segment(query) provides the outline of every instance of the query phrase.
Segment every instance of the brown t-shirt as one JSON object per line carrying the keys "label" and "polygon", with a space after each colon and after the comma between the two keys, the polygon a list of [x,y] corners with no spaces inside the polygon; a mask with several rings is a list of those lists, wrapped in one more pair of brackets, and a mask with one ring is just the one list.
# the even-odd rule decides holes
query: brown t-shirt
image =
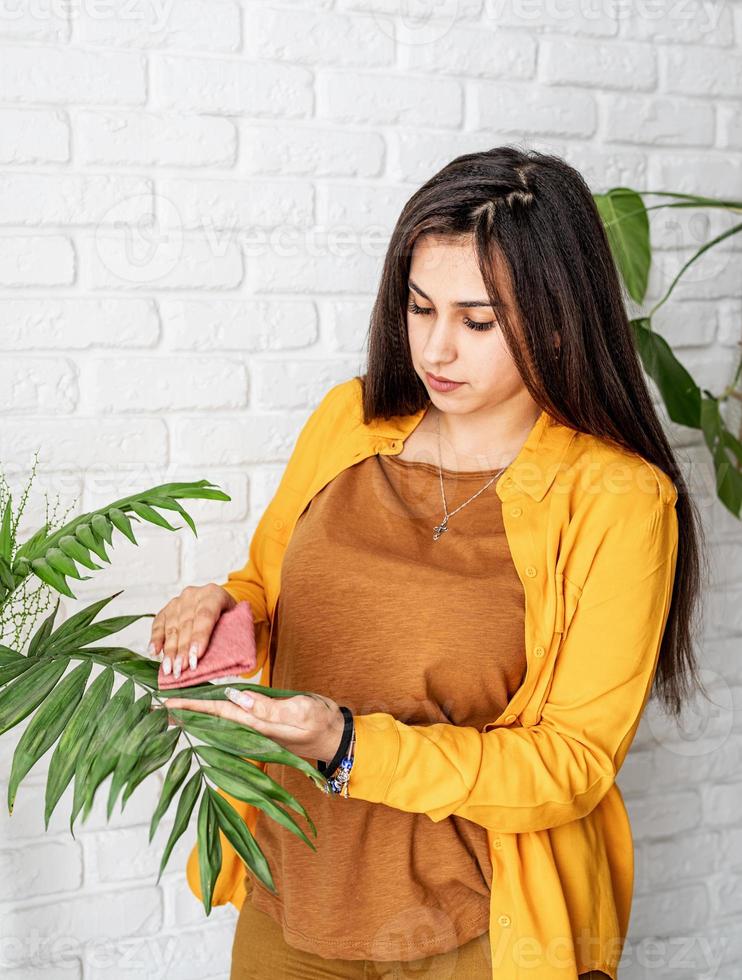
{"label": "brown t-shirt", "polygon": [[[435,542],[431,532],[444,516],[437,465],[374,454],[343,471],[314,497],[298,520],[283,557],[278,617],[274,626],[272,686],[324,693],[359,715],[383,710],[406,724],[427,725],[440,722],[479,729],[499,715],[522,682],[526,667],[524,647],[524,593],[509,551],[495,482],[449,519],[449,529]],[[485,828],[455,815],[435,823],[427,816],[361,800],[326,795],[293,768],[268,763],[266,772],[301,801],[317,827],[316,852],[259,810],[255,832],[279,890],[276,898],[250,872],[248,900],[279,922],[289,945],[333,959],[411,960],[451,950],[488,930],[492,867]],[[448,514],[483,487],[498,470],[460,473],[443,469]]]}

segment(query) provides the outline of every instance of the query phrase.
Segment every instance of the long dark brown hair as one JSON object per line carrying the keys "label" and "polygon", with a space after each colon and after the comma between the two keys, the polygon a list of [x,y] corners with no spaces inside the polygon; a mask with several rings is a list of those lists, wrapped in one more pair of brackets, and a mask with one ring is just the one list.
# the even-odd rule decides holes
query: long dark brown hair
{"label": "long dark brown hair", "polygon": [[[694,649],[696,621],[700,614],[701,561],[707,571],[702,522],[652,402],[627,315],[624,291],[593,196],[580,173],[557,156],[507,145],[457,157],[426,182],[407,202],[392,233],[370,322],[367,373],[362,377],[364,421],[415,413],[429,404],[428,392],[412,365],[407,330],[408,280],[414,242],[424,234],[456,240],[470,237],[488,294],[524,384],[535,402],[563,425],[602,438],[659,466],[677,485],[678,555],[672,599],[651,694],[677,719],[684,701],[697,691],[708,696],[699,678]],[[504,266],[516,305],[514,320],[508,313],[508,299],[499,292],[494,269]],[[560,339],[559,357],[554,356],[554,330]]]}

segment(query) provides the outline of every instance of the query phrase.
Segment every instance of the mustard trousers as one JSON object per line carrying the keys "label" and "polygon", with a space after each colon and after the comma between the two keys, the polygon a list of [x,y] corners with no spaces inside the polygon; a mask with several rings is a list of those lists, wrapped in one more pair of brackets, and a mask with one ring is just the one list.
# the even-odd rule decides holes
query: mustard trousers
{"label": "mustard trousers", "polygon": [[270,916],[254,907],[248,894],[239,913],[232,949],[230,980],[364,980],[413,980],[491,980],[492,972],[488,931],[454,950],[410,961],[386,961],[331,959],[291,947],[285,941],[280,925]]}

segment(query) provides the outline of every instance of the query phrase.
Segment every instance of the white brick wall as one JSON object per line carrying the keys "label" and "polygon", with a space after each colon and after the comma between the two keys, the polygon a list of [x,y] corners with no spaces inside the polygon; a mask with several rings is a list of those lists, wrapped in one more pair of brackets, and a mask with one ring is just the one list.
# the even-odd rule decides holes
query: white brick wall
{"label": "white brick wall", "polygon": [[[232,496],[230,503],[193,503],[199,536],[142,527],[138,549],[118,536],[112,565],[75,590],[85,602],[125,587],[117,612],[154,612],[185,584],[218,580],[243,562],[250,534],[278,480],[298,428],[329,386],[362,370],[366,329],[387,236],[406,198],[433,172],[458,153],[514,141],[563,154],[597,190],[620,184],[742,197],[742,4],[738,1],[594,4],[548,0],[464,0],[416,5],[401,19],[397,0],[79,0],[0,3],[0,333],[3,345],[0,460],[19,497],[37,449],[41,457],[25,528],[43,523],[45,493],[61,519],[166,479],[212,479]],[[619,780],[637,835],[635,901],[622,975],[627,980],[742,977],[742,726],[734,709],[742,705],[742,527],[717,503],[707,453],[698,435],[667,424],[692,481],[714,551],[700,656],[716,705],[699,704],[680,733],[651,707]],[[228,976],[235,910],[217,907],[208,921],[185,885],[184,866],[194,831],[182,838],[158,887],[156,872],[169,821],[148,847],[147,828],[160,783],[150,778],[107,824],[101,798],[88,823],[69,835],[69,792],[43,831],[44,763],[22,783],[12,818],[0,807],[0,963],[8,980],[115,977],[214,980]],[[656,323],[704,385],[719,393],[730,379],[742,323],[739,243],[729,243],[694,267]],[[649,300],[659,298],[682,261],[705,239],[732,224],[729,216],[653,211],[653,235],[659,247]],[[0,792],[3,796],[19,729],[0,739]],[[121,637],[141,650],[148,632],[145,619]]]}

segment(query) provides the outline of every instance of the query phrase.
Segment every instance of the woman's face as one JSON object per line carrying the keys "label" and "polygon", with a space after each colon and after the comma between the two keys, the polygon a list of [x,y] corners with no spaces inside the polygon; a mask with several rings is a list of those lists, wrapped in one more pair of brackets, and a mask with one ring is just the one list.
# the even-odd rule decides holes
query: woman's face
{"label": "woman's face", "polygon": [[[465,239],[440,239],[425,236],[418,239],[414,247],[409,277],[407,323],[410,348],[414,368],[423,382],[434,405],[442,412],[465,413],[501,405],[516,396],[521,400],[526,390],[508,349],[500,326],[488,298],[471,243]],[[433,388],[428,373],[463,383],[451,391],[445,392]],[[510,295],[503,287],[504,296]]]}

